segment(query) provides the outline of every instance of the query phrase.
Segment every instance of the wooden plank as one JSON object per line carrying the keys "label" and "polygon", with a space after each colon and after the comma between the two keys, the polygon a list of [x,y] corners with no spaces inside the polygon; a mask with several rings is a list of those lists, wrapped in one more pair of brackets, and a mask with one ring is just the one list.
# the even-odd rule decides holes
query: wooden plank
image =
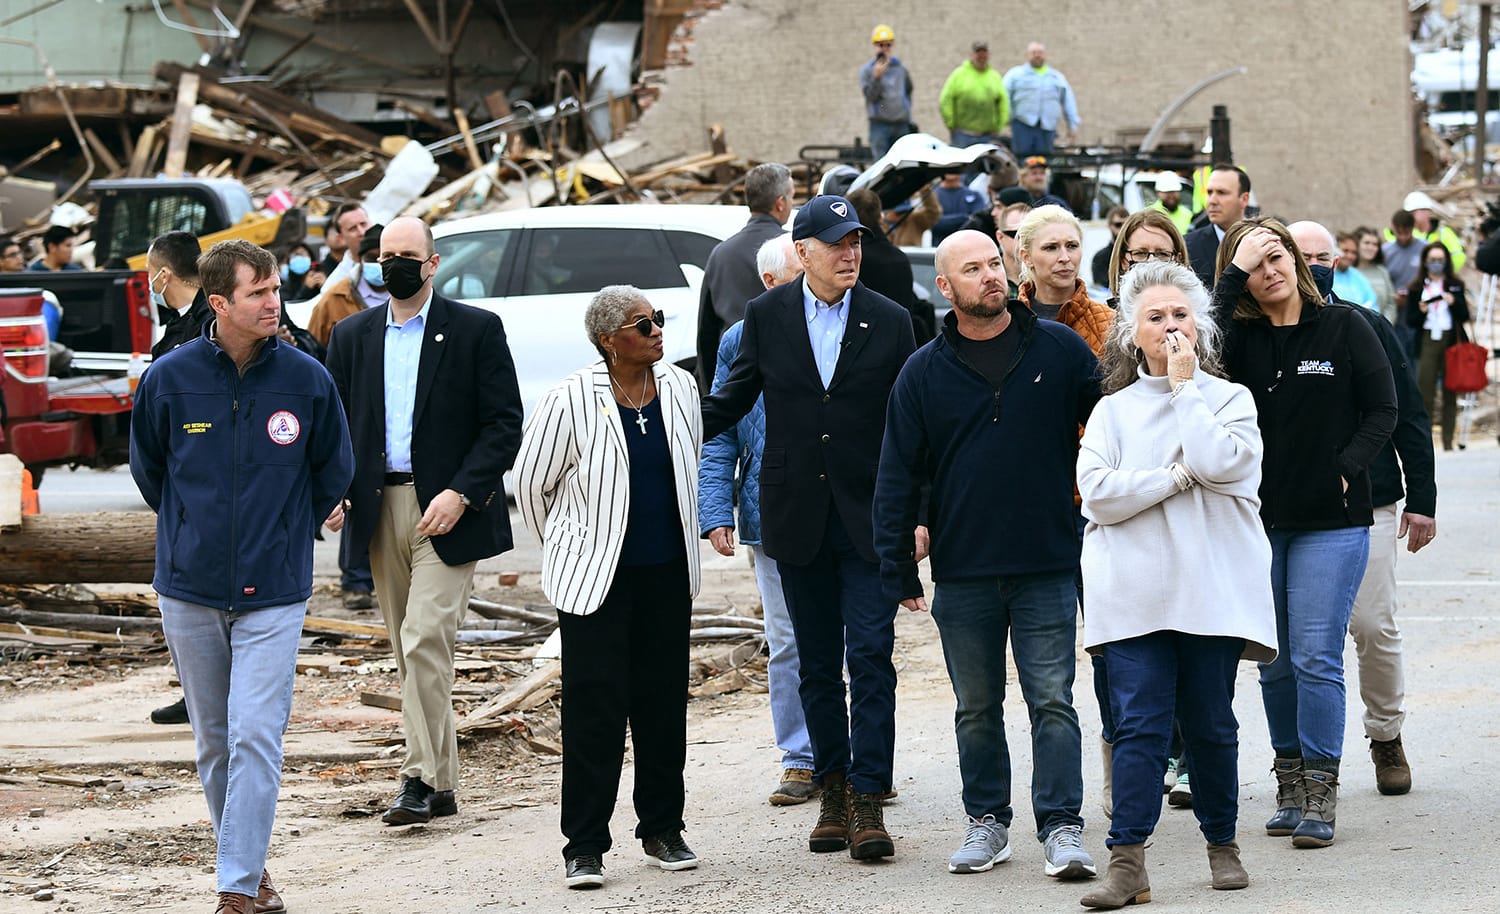
{"label": "wooden plank", "polygon": [[455,107],[451,109],[456,123],[463,138],[463,144],[466,151],[471,169],[477,170],[483,167],[484,163],[480,155],[470,127],[466,113],[460,108]]}
{"label": "wooden plank", "polygon": [[381,693],[364,691],[359,694],[359,701],[363,705],[396,711],[402,710],[402,701],[400,696]]}
{"label": "wooden plank", "polygon": [[108,634],[64,629],[42,626],[24,625],[8,622],[0,622],[0,633],[23,635],[33,635],[64,639],[77,642],[88,642],[118,645],[123,644],[149,644],[141,639],[127,639]]}
{"label": "wooden plank", "polygon": [[179,79],[177,96],[168,139],[166,158],[163,170],[168,178],[179,178],[183,175],[189,143],[191,138],[192,112],[197,100],[200,87],[200,79],[197,73],[189,71],[183,73]]}
{"label": "wooden plank", "polygon": [[158,125],[148,125],[142,129],[133,149],[126,172],[127,177],[144,177],[154,156],[159,130]]}
{"label": "wooden plank", "polygon": [[388,632],[383,624],[374,624],[311,616],[304,618],[303,631],[313,633],[358,636],[382,639],[388,639]]}
{"label": "wooden plank", "polygon": [[15,607],[0,606],[0,620],[30,626],[41,625],[77,631],[99,632],[112,635],[116,631],[129,635],[150,635],[161,631],[161,618],[130,616],[118,616],[87,613],[66,613],[37,611]]}
{"label": "wooden plank", "polygon": [[92,151],[109,172],[109,177],[117,177],[124,173],[120,163],[92,128],[84,128],[82,132]]}
{"label": "wooden plank", "polygon": [[468,713],[457,727],[459,732],[464,732],[472,727],[512,711],[534,692],[548,685],[561,676],[561,662],[554,660],[535,670],[521,680],[513,684],[497,697]]}
{"label": "wooden plank", "polygon": [[106,786],[106,779],[95,776],[82,776],[47,774],[42,774],[37,777],[41,782],[81,788],[96,787]]}

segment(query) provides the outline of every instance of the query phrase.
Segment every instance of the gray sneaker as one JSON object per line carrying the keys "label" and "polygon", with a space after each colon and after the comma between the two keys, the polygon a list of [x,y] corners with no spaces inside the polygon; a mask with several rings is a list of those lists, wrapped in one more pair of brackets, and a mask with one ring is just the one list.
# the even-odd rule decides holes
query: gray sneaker
{"label": "gray sneaker", "polygon": [[1082,846],[1082,827],[1075,825],[1063,825],[1050,832],[1044,843],[1045,875],[1062,879],[1075,879],[1090,878],[1097,875],[1097,869],[1092,858]]}
{"label": "gray sneaker", "polygon": [[950,857],[948,868],[950,873],[961,874],[984,872],[992,868],[997,863],[1005,862],[1011,855],[1007,828],[996,821],[994,815],[985,815],[981,820],[966,816],[967,829],[963,845]]}

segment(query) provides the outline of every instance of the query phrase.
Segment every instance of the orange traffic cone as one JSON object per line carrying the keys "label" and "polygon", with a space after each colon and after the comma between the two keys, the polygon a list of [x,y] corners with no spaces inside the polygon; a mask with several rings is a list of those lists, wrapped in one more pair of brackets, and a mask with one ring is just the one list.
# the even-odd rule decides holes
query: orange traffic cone
{"label": "orange traffic cone", "polygon": [[40,513],[39,496],[30,471],[23,468],[22,473],[22,485],[21,498],[23,515],[36,515]]}

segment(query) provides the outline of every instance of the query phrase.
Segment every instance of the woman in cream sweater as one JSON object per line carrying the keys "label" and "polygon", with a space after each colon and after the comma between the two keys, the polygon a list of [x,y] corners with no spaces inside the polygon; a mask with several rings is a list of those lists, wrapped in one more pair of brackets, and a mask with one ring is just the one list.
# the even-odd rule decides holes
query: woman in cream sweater
{"label": "woman in cream sweater", "polygon": [[1180,717],[1193,761],[1193,808],[1205,836],[1214,889],[1236,889],[1249,885],[1236,846],[1238,738],[1232,703],[1237,662],[1270,660],[1275,656],[1276,634],[1270,580],[1270,548],[1258,515],[1262,445],[1253,398],[1246,389],[1218,377],[1217,337],[1207,293],[1190,269],[1175,262],[1137,264],[1122,280],[1119,311],[1106,339],[1100,365],[1104,393],[1083,436],[1077,472],[1086,526],[1081,565],[1089,603],[1085,621],[1085,647],[1106,657],[1115,730],[1113,757],[1114,812],[1108,841],[1112,859],[1105,879],[1081,902],[1088,907],[1113,908],[1150,899],[1143,850],[1160,814],[1160,793],[1174,713]]}

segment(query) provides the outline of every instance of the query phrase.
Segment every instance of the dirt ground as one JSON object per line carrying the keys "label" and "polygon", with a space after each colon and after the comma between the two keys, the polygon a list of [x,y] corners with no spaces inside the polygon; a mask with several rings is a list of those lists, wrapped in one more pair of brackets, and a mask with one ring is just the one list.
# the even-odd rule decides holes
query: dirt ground
{"label": "dirt ground", "polygon": [[[1009,669],[1006,709],[1013,776],[1012,860],[987,874],[953,877],[944,864],[963,834],[951,693],[931,618],[903,613],[898,618],[897,799],[885,808],[898,856],[884,863],[859,864],[844,854],[810,855],[805,842],[817,808],[768,806],[779,760],[757,667],[747,669],[750,687],[689,702],[687,839],[703,861],[698,869],[668,874],[641,863],[630,800],[634,782],[627,755],[603,890],[586,894],[563,888],[558,821],[560,762],[511,734],[464,741],[458,815],[426,826],[387,828],[377,818],[395,792],[399,749],[384,744],[400,725],[398,713],[358,703],[360,691],[395,692],[390,660],[376,656],[299,675],[282,793],[268,866],[297,914],[396,914],[400,912],[784,912],[1074,911],[1085,887],[1045,878],[1028,799],[1032,760],[1024,707]],[[1236,706],[1241,726],[1240,841],[1253,884],[1245,892],[1212,892],[1201,838],[1191,812],[1166,808],[1147,853],[1154,912],[1494,912],[1500,888],[1500,837],[1484,825],[1500,820],[1493,762],[1500,708],[1500,456],[1493,443],[1477,443],[1466,452],[1438,453],[1442,533],[1433,548],[1399,560],[1410,714],[1404,732],[1417,786],[1403,798],[1378,796],[1366,751],[1352,671],[1336,845],[1302,852],[1260,830],[1275,797],[1255,667],[1241,665]],[[0,912],[202,912],[214,908],[213,841],[195,774],[189,728],[152,726],[147,713],[176,697],[169,667],[160,655],[143,662],[66,663],[48,659],[0,662]],[[1098,717],[1087,660],[1080,649],[1074,695],[1083,730],[1085,846],[1102,864],[1108,825],[1100,812]],[[705,588],[699,611],[752,611],[757,599],[746,560],[705,555]],[[505,661],[496,670],[477,663],[459,674],[459,690],[480,698],[529,668],[525,661]],[[534,596],[536,571],[523,569],[519,588],[502,589],[482,566],[480,595],[520,604]],[[336,598],[326,580],[313,612],[335,614]],[[43,774],[83,778],[79,786],[38,781]],[[543,730],[554,707],[526,713]]]}

